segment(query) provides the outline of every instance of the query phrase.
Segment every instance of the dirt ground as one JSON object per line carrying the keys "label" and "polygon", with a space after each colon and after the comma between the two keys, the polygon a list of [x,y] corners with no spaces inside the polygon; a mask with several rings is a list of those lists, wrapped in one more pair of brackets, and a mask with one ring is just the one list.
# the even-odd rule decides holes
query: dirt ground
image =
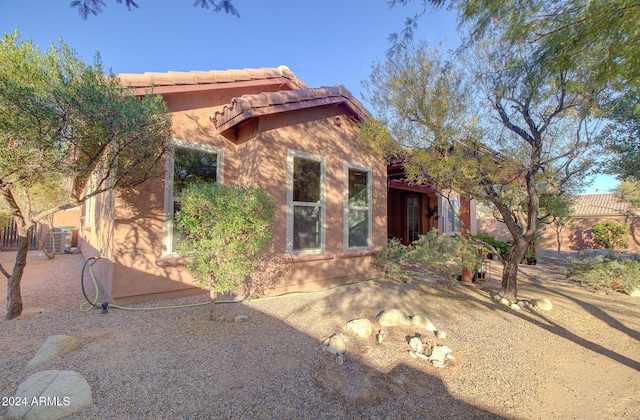
{"label": "dirt ground", "polygon": [[[23,369],[45,339],[54,334],[68,334],[78,339],[78,349],[46,364],[43,369],[73,369],[85,376],[92,388],[95,405],[72,418],[410,418],[606,419],[615,418],[640,418],[640,298],[589,291],[564,278],[568,254],[541,251],[537,266],[521,266],[519,277],[519,299],[548,298],[554,306],[550,311],[527,309],[517,311],[494,302],[489,293],[499,290],[500,263],[492,262],[490,279],[471,286],[448,287],[431,279],[415,277],[405,283],[379,279],[322,292],[216,306],[216,312],[226,321],[208,322],[208,306],[159,311],[80,312],[79,274],[84,259],[78,255],[61,255],[50,261],[31,253],[23,281],[24,314],[17,320],[0,322],[0,396],[11,396],[30,373]],[[446,337],[437,341],[451,348],[455,358],[442,370],[408,354],[407,338],[418,333],[410,327],[389,328],[384,342],[354,336],[345,329],[346,321],[363,316],[375,321],[376,313],[394,307],[410,315],[425,314]],[[348,348],[345,365],[336,365],[333,356],[321,350],[322,339],[336,333],[344,337]],[[9,270],[15,253],[0,253],[0,262]],[[144,304],[140,306],[188,303],[201,297]],[[247,315],[249,323],[233,322],[237,315]],[[6,407],[0,407],[0,418],[4,418]],[[7,292],[3,289],[0,298],[4,301]]]}

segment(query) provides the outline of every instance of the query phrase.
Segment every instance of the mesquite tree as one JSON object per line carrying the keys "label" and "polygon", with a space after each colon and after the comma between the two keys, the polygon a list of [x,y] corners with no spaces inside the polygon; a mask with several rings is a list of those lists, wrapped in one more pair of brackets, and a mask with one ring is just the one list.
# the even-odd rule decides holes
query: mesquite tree
{"label": "mesquite tree", "polygon": [[417,183],[428,183],[440,191],[452,190],[488,203],[494,207],[499,220],[504,222],[513,240],[504,268],[501,295],[516,302],[518,266],[545,215],[541,213],[541,200],[563,193],[573,179],[583,176],[592,163],[588,152],[594,147],[591,139],[592,117],[602,88],[579,68],[561,70],[540,67],[530,55],[535,51],[525,43],[510,51],[490,42],[479,44],[465,56],[457,55],[445,58],[442,53],[423,44],[416,48],[399,51],[374,67],[366,88],[378,122],[365,122],[365,140],[372,144],[393,145],[395,153],[401,152],[406,158],[405,169],[408,180]]}
{"label": "mesquite tree", "polygon": [[28,230],[39,221],[58,211],[76,207],[91,197],[111,189],[134,186],[160,173],[157,165],[170,135],[170,118],[164,101],[158,96],[137,97],[113,75],[105,75],[98,56],[92,66],[84,64],[69,47],[62,43],[42,52],[29,41],[19,42],[17,32],[3,36],[0,42],[0,188],[1,206],[9,209],[18,226],[19,248],[11,274],[0,265],[0,271],[8,280],[6,320],[18,317],[22,311],[20,284],[27,260],[28,244]]}

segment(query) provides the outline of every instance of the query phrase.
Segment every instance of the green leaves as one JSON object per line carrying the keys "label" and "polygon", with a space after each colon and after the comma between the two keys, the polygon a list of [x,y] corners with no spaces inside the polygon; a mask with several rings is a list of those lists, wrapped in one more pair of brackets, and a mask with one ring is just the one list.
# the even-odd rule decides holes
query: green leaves
{"label": "green leaves", "polygon": [[[42,52],[29,41],[20,42],[18,32],[3,36],[0,46],[0,184],[4,192],[11,192],[10,206],[19,210],[26,222],[32,223],[63,206],[74,207],[91,195],[113,188],[134,186],[158,174],[156,164],[170,135],[170,120],[164,100],[159,96],[136,96],[113,75],[105,75],[98,55],[92,67],[84,64],[72,49],[62,43]],[[38,191],[50,190],[54,185],[59,189],[59,194],[47,194],[50,199],[32,213],[30,198]],[[90,190],[88,181],[92,175],[95,179],[94,188]]]}
{"label": "green leaves", "polygon": [[192,261],[188,266],[195,283],[200,287],[222,293],[232,290],[243,283],[245,279],[255,268],[259,262],[258,255],[273,234],[271,229],[276,210],[276,200],[260,188],[247,186],[223,185],[216,183],[196,183],[186,186],[180,201],[181,209],[176,215],[177,228],[186,236],[180,245],[180,252],[191,257]]}
{"label": "green leaves", "polygon": [[614,221],[606,221],[608,222],[597,223],[592,226],[593,236],[594,242],[601,247],[611,250],[616,250],[623,249],[628,247],[630,230],[629,225]]}

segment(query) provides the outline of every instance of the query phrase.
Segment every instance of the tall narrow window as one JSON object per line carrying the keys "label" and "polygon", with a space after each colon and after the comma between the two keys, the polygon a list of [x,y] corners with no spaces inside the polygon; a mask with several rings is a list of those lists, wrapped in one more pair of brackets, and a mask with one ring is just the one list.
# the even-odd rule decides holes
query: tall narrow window
{"label": "tall narrow window", "polygon": [[460,205],[459,198],[457,197],[450,196],[448,201],[446,197],[442,197],[443,206],[444,212],[444,232],[448,235],[455,235],[460,234],[460,230],[461,226],[459,217]]}
{"label": "tall narrow window", "polygon": [[407,243],[410,244],[419,239],[419,222],[420,224],[419,215],[420,205],[418,196],[412,196],[406,198],[406,233]]}
{"label": "tall narrow window", "polygon": [[292,253],[303,252],[324,252],[324,221],[325,217],[324,188],[324,158],[299,152],[290,151],[288,162],[288,188],[287,251]]}
{"label": "tall narrow window", "polygon": [[165,218],[163,251],[167,254],[175,253],[182,238],[174,222],[175,215],[180,209],[180,199],[183,192],[188,185],[199,182],[221,182],[221,175],[222,149],[179,141],[174,141],[172,150],[168,150],[165,190]]}
{"label": "tall narrow window", "polygon": [[344,228],[346,249],[363,248],[369,248],[371,244],[371,171],[369,168],[346,165],[345,176],[345,224]]}

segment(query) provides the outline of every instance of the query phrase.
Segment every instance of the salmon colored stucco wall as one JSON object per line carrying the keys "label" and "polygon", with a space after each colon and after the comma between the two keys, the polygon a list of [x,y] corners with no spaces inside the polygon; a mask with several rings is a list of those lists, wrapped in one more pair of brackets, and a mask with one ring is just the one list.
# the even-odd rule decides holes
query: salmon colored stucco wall
{"label": "salmon colored stucco wall", "polygon": [[[360,143],[360,135],[358,125],[338,107],[322,107],[314,110],[260,118],[257,130],[247,127],[247,136],[240,136],[238,150],[238,160],[240,164],[238,182],[256,185],[269,191],[278,201],[279,212],[274,223],[273,236],[264,257],[269,263],[269,271],[279,273],[271,279],[250,279],[259,285],[276,286],[281,290],[288,290],[333,284],[343,280],[378,275],[378,270],[372,266],[372,255],[362,256],[356,251],[345,251],[344,228],[345,163],[372,168],[372,249],[378,249],[386,245],[386,166],[383,160],[367,153]],[[286,224],[287,158],[290,151],[307,153],[324,158],[326,167],[325,192],[326,214],[326,248],[322,259],[314,261],[300,261],[313,256],[301,256],[285,263],[277,263],[286,253]],[[264,267],[256,271],[262,273],[268,268]]]}
{"label": "salmon colored stucco wall", "polygon": [[[361,147],[357,124],[339,107],[323,107],[264,117],[246,123],[238,128],[239,138],[232,141],[218,134],[209,117],[230,101],[231,94],[220,97],[208,92],[198,94],[165,95],[172,114],[173,138],[180,140],[220,147],[224,150],[224,184],[243,183],[257,185],[269,191],[278,201],[279,212],[274,224],[274,234],[262,255],[261,267],[248,280],[249,293],[271,293],[332,285],[342,281],[373,277],[379,273],[372,263],[372,256],[356,252],[345,253],[343,244],[344,162],[372,168],[373,225],[372,234],[373,250],[386,245],[386,167],[383,159],[372,156]],[[191,284],[188,270],[182,265],[159,265],[167,257],[162,250],[162,234],[164,211],[164,178],[157,178],[131,190],[119,191],[113,197],[115,211],[101,229],[84,229],[82,250],[87,256],[101,251],[105,257],[100,274],[102,285],[117,303],[126,303],[202,292]],[[289,149],[325,156],[326,162],[326,251],[319,260],[305,261],[308,256],[293,261],[285,255],[286,222],[287,156]]]}

